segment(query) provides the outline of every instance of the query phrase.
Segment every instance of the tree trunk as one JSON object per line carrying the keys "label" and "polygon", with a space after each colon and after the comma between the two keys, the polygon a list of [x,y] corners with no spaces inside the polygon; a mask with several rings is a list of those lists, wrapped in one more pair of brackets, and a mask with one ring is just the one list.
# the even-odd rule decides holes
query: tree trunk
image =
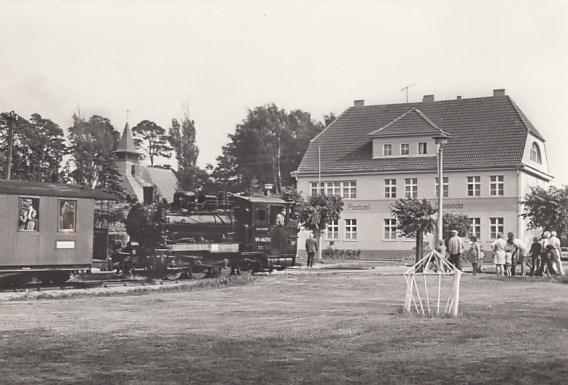
{"label": "tree trunk", "polygon": [[416,235],[416,252],[415,263],[418,263],[419,260],[422,259],[423,255],[423,235],[422,231],[418,231]]}
{"label": "tree trunk", "polygon": [[314,259],[314,263],[319,263],[319,262],[321,259],[321,233],[319,230],[314,232],[317,240],[318,246],[318,250],[316,254]]}

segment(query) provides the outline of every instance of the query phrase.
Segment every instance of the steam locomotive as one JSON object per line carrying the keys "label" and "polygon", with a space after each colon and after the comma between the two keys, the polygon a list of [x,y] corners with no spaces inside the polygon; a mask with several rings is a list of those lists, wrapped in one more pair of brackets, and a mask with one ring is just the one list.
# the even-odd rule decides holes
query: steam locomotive
{"label": "steam locomotive", "polygon": [[296,222],[290,218],[290,204],[282,199],[271,197],[246,197],[233,195],[221,198],[214,195],[196,194],[192,192],[176,192],[172,204],[160,204],[155,207],[135,206],[129,212],[126,225],[130,240],[125,248],[117,249],[113,256],[113,261],[117,261],[125,273],[131,270],[144,271],[172,280],[176,280],[185,276],[198,279],[208,276],[222,276],[234,273],[280,270],[295,265],[298,227]]}

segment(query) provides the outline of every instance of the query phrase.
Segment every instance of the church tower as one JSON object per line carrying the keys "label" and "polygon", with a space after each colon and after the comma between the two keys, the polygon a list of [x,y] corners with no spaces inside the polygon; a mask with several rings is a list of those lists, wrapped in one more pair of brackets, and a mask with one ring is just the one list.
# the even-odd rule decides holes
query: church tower
{"label": "church tower", "polygon": [[114,152],[116,156],[116,165],[122,177],[122,186],[125,192],[129,197],[145,204],[150,204],[162,199],[172,202],[179,182],[172,170],[153,167],[147,167],[142,164],[142,155],[136,148],[134,141],[132,132],[127,121],[117,148]]}
{"label": "church tower", "polygon": [[141,158],[140,154],[136,149],[133,138],[132,132],[127,121],[117,148],[115,151],[116,159],[116,163],[121,175],[126,176],[134,177],[139,173],[140,159]]}

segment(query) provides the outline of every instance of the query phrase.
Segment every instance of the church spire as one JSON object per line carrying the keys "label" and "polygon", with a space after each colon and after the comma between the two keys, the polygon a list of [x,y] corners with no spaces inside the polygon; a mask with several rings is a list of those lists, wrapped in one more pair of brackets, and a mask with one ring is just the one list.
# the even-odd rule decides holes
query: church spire
{"label": "church spire", "polygon": [[115,153],[119,159],[134,159],[138,160],[140,153],[138,152],[134,143],[132,132],[129,126],[128,122],[127,122],[117,148],[115,151]]}

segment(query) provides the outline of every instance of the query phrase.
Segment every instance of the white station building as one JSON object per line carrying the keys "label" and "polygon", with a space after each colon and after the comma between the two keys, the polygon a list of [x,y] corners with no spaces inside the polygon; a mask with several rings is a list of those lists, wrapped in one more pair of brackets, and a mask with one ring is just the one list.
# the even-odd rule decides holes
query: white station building
{"label": "white station building", "polygon": [[[546,187],[553,177],[549,173],[544,138],[503,89],[495,90],[492,97],[488,97],[435,101],[433,95],[424,96],[422,103],[413,103],[365,106],[363,100],[358,100],[311,141],[296,174],[298,190],[305,196],[318,192],[340,195],[344,200],[344,209],[340,220],[330,226],[322,238],[322,249],[331,246],[338,249],[360,249],[363,255],[393,256],[406,254],[415,247],[415,240],[401,237],[396,231],[396,223],[391,213],[391,206],[397,199],[406,197],[427,198],[437,207],[437,147],[434,137],[447,134],[451,137],[443,149],[443,212],[462,212],[471,219],[473,232],[487,251],[498,233],[512,232],[529,244],[536,233],[526,230],[526,222],[519,216],[522,212],[521,202],[532,186]],[[432,246],[433,235],[427,239]]]}

